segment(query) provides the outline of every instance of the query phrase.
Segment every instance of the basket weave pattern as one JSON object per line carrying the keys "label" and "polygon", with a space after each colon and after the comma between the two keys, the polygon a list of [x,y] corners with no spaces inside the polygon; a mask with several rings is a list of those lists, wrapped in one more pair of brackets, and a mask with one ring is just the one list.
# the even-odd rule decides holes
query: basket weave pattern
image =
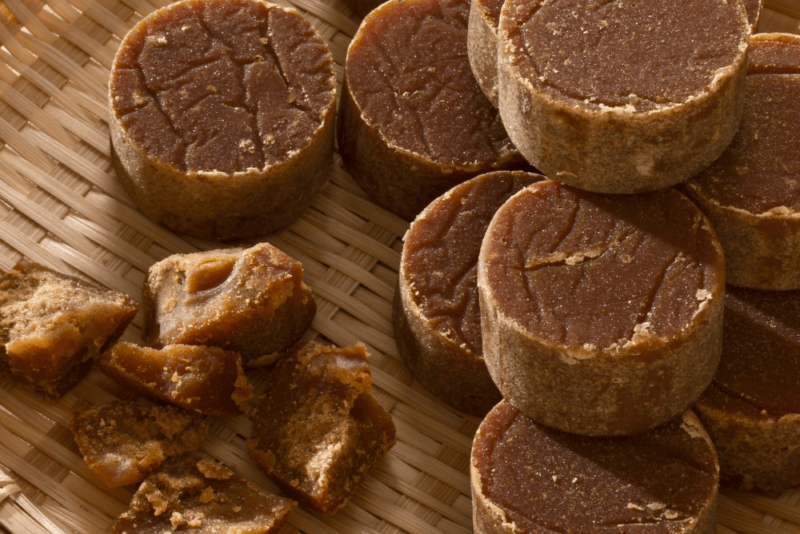
{"label": "basket weave pattern", "polygon": [[[179,236],[153,223],[139,212],[122,189],[111,168],[106,116],[107,78],[120,39],[142,17],[170,2],[166,0],[1,0],[0,5],[0,270],[12,269],[23,256],[63,272],[93,280],[141,301],[142,282],[150,265],[171,254],[214,248],[220,245]],[[281,532],[366,534],[371,533],[466,534],[472,531],[468,462],[472,436],[480,421],[447,408],[416,385],[399,359],[392,332],[391,307],[402,241],[409,223],[371,203],[342,167],[337,155],[328,183],[309,209],[289,227],[266,239],[304,264],[306,280],[316,295],[319,310],[307,337],[346,346],[362,340],[369,346],[376,397],[393,416],[398,432],[398,442],[342,511],[328,518],[298,508]],[[72,532],[103,534],[126,508],[132,495],[130,488],[107,489],[85,465],[66,426],[70,408],[132,396],[95,369],[78,387],[57,402],[49,402],[0,377],[0,529],[15,534]],[[723,491],[719,512],[719,533],[775,534],[800,531],[800,492],[788,491],[778,498]],[[298,8],[330,44],[340,84],[346,49],[360,22],[341,0],[279,0],[281,4]],[[251,432],[247,417],[214,420],[202,451],[225,463],[263,489],[277,490],[248,457],[243,444]],[[761,30],[800,32],[800,1],[772,0],[762,16]],[[141,313],[122,339],[141,344]],[[251,375],[257,394],[266,387],[262,374]]]}

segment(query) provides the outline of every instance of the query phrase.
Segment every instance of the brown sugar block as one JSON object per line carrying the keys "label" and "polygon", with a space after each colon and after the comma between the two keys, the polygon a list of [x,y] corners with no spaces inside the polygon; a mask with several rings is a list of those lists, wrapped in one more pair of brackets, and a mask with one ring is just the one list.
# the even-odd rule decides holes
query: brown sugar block
{"label": "brown sugar block", "polygon": [[575,532],[606,534],[633,531],[643,534],[715,534],[717,492],[719,467],[713,445],[696,417],[689,410],[668,424],[635,436],[604,438],[592,438],[565,433],[536,424],[504,401],[491,411],[478,429],[473,445],[470,465],[474,529],[477,534],[528,534],[550,532]]}
{"label": "brown sugar block", "polygon": [[208,433],[208,423],[197,414],[171,406],[144,406],[128,402],[116,401],[71,412],[69,426],[86,463],[107,486],[114,487],[141,482],[147,475],[155,470],[169,457],[197,449]]}
{"label": "brown sugar block", "polygon": [[115,58],[109,81],[109,115],[114,167],[126,190],[146,215],[173,230],[208,239],[232,239],[269,233],[293,221],[308,205],[326,180],[332,160],[335,106],[335,80],[332,57],[324,40],[296,11],[256,0],[184,0],[159,10],[142,19],[125,37]]}
{"label": "brown sugar block", "polygon": [[240,354],[215,347],[188,345],[169,345],[159,350],[126,343],[118,343],[99,356],[97,362],[101,370],[120,384],[140,394],[155,400],[165,402],[206,415],[219,416],[235,416],[247,412],[252,392],[251,385],[244,374]]}
{"label": "brown sugar block", "polygon": [[503,0],[472,0],[470,6],[468,33],[468,57],[472,71],[479,86],[494,107],[498,107],[498,76],[497,72],[498,42],[497,32]]}
{"label": "brown sugar block", "polygon": [[190,532],[198,534],[236,533],[265,534],[277,532],[286,521],[289,513],[296,504],[291,500],[258,490],[247,481],[223,465],[203,457],[196,453],[189,453],[169,459],[160,470],[150,475],[140,486],[132,500],[129,509],[118,518],[112,527],[111,534],[162,534],[174,532]]}
{"label": "brown sugar block", "polygon": [[145,337],[150,346],[161,347],[170,344],[194,344],[220,347],[241,353],[245,366],[261,365],[271,362],[300,339],[310,324],[316,312],[316,304],[310,289],[303,282],[302,265],[271,245],[262,243],[248,249],[226,249],[187,254],[175,254],[150,267],[144,289]]}
{"label": "brown sugar block", "polygon": [[[500,15],[504,0],[472,0],[471,4],[468,34],[468,49],[471,68],[480,87],[496,108],[498,104],[497,69],[498,51],[498,40],[497,33]],[[753,32],[757,26],[762,8],[762,0],[743,0],[749,23]]]}
{"label": "brown sugar block", "polygon": [[252,438],[246,443],[254,462],[288,494],[313,510],[328,514],[334,513],[346,504],[358,485],[366,478],[373,466],[395,444],[395,428],[391,417],[380,405],[372,394],[371,377],[364,344],[344,348],[326,347],[312,342],[296,355],[280,360],[271,375],[271,384],[260,398],[251,415],[253,426]]}
{"label": "brown sugar block", "polygon": [[574,187],[604,193],[631,193],[653,191],[685,181],[715,160],[732,140],[742,115],[749,28],[742,3],[687,0],[677,5],[672,1],[623,2],[563,0],[508,0],[502,8],[499,25],[499,109],[510,138],[527,160],[545,175]]}
{"label": "brown sugar block", "polygon": [[498,210],[486,233],[481,249],[478,270],[484,357],[491,375],[506,399],[533,420],[569,432],[586,435],[619,435],[639,433],[672,419],[687,409],[710,383],[720,358],[724,288],[724,263],[722,250],[708,221],[690,200],[674,189],[632,196],[603,195],[582,191],[549,180],[535,184],[515,195]]}
{"label": "brown sugar block", "polygon": [[703,172],[685,184],[684,190],[703,210],[714,225],[725,252],[728,283],[739,286],[773,290],[800,289],[800,150],[800,129],[800,105],[800,37],[786,34],[758,34],[751,41],[744,117],[739,131],[723,155]]}
{"label": "brown sugar block", "polygon": [[88,282],[56,272],[39,264],[23,260],[12,270],[0,276],[0,372],[8,373],[12,379],[23,384],[52,400],[59,398],[72,388],[87,374],[99,352],[119,338],[137,313],[138,304],[122,293],[101,288]]}
{"label": "brown sugar block", "polygon": [[346,169],[377,204],[409,220],[413,219],[432,200],[466,179],[489,171],[522,167],[524,161],[508,139],[498,113],[483,95],[474,78],[467,57],[468,0],[392,0],[375,9],[364,19],[348,50],[338,132],[339,147]]}
{"label": "brown sugar block", "polygon": [[728,286],[725,299],[723,349],[719,367],[712,383],[693,408],[708,431],[718,450],[723,484],[737,489],[779,492],[800,484],[800,362],[800,290],[777,293]]}
{"label": "brown sugar block", "polygon": [[516,171],[499,171],[481,175],[455,187],[434,201],[418,215],[405,236],[393,313],[394,331],[399,353],[419,383],[450,405],[475,416],[483,416],[502,398],[488,372],[483,356],[477,281],[477,264],[482,238],[496,210],[513,194],[544,177],[540,175]]}

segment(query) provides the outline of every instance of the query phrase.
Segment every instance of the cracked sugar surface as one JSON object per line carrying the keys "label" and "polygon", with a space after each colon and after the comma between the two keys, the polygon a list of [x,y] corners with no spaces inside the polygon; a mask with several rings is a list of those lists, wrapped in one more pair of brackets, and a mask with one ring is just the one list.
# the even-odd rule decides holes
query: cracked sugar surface
{"label": "cracked sugar surface", "polygon": [[643,342],[648,338],[675,336],[700,321],[698,291],[704,290],[716,295],[722,292],[722,255],[713,232],[699,211],[680,193],[670,191],[620,198],[584,192],[552,182],[541,182],[515,196],[498,212],[485,238],[483,254],[489,288],[503,313],[540,338],[576,349],[588,344],[601,350]]}
{"label": "cracked sugar surface", "polygon": [[232,173],[263,169],[280,162],[306,145],[323,121],[325,112],[332,103],[335,89],[329,55],[325,44],[299,14],[273,5],[243,0],[225,2],[208,0],[189,2],[158,12],[138,25],[126,38],[116,59],[111,82],[112,108],[121,118],[122,125],[137,143],[152,156],[183,171]]}

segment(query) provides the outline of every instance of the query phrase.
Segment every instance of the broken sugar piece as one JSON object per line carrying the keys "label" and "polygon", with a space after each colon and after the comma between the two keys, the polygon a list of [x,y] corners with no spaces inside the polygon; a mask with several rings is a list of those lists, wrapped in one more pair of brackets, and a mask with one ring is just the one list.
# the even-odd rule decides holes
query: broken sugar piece
{"label": "broken sugar piece", "polygon": [[188,453],[167,460],[160,469],[149,476],[140,486],[132,500],[129,509],[118,518],[112,528],[111,534],[163,534],[173,532],[191,532],[195,534],[239,533],[264,534],[275,532],[284,524],[289,513],[297,505],[289,499],[259,491],[247,481],[220,463],[207,459],[196,453]]}
{"label": "broken sugar piece", "polygon": [[185,344],[215,346],[239,352],[245,366],[271,364],[281,352],[289,348],[303,336],[317,311],[311,290],[303,282],[303,269],[301,264],[270,244],[262,243],[248,249],[234,248],[187,254],[175,254],[150,267],[144,288],[145,336],[150,346],[161,347],[168,344]]}
{"label": "broken sugar piece", "polygon": [[146,216],[173,230],[208,239],[224,240],[265,235],[289,224],[309,205],[327,179],[332,165],[336,83],[333,58],[326,42],[299,12],[271,3],[249,0],[184,0],[159,9],[140,20],[123,39],[111,67],[109,82],[109,124],[113,164],[122,185]]}
{"label": "broken sugar piece", "polygon": [[206,415],[219,416],[236,416],[247,412],[252,392],[251,385],[244,374],[239,353],[200,345],[169,345],[161,349],[154,349],[127,343],[119,343],[99,356],[97,363],[101,370],[120,384],[154,400],[165,402]]}
{"label": "broken sugar piece", "polygon": [[579,435],[633,435],[669,421],[690,407],[711,382],[721,354],[725,272],[722,249],[706,216],[686,197],[675,189],[636,195],[604,195],[583,191],[549,180],[534,184],[511,197],[496,213],[487,230],[480,251],[478,271],[484,358],[490,373],[505,399],[536,422]]}
{"label": "broken sugar piece", "polygon": [[328,514],[334,513],[345,505],[352,494],[374,465],[395,444],[395,428],[391,417],[380,405],[372,394],[371,377],[365,347],[362,343],[346,348],[328,347],[311,342],[296,355],[280,360],[271,375],[271,385],[261,397],[251,415],[253,426],[252,438],[247,442],[249,452],[257,464],[288,494],[313,510]]}
{"label": "broken sugar piece", "polygon": [[128,296],[52,270],[24,259],[12,270],[0,276],[0,372],[7,372],[15,380],[52,400],[58,399],[77,384],[89,370],[99,352],[119,338],[137,313],[139,305]]}
{"label": "broken sugar piece", "polygon": [[474,530],[476,534],[529,534],[546,532],[608,534],[630,532],[641,534],[713,534],[716,530],[716,505],[718,498],[719,466],[713,444],[694,414],[689,410],[669,423],[635,436],[600,438],[570,434],[534,423],[504,400],[490,412],[481,424],[475,436],[470,461]]}
{"label": "broken sugar piece", "polygon": [[86,463],[100,480],[110,487],[114,487],[141,482],[147,475],[155,470],[169,457],[197,449],[208,432],[208,424],[201,415],[171,406],[144,406],[129,402],[115,401],[71,412],[69,426]]}

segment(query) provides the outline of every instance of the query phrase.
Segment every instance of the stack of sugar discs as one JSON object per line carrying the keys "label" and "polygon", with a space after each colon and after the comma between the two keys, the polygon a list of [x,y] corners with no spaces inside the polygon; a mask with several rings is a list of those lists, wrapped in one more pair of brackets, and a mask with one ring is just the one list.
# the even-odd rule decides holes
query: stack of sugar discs
{"label": "stack of sugar discs", "polygon": [[718,234],[725,254],[728,281],[737,287],[730,287],[725,299],[723,352],[720,366],[711,387],[701,397],[695,409],[718,447],[724,484],[741,489],[779,492],[800,483],[800,404],[798,398],[800,325],[797,321],[800,283],[800,179],[800,135],[796,126],[800,121],[800,110],[796,104],[800,95],[800,36],[762,33],[751,38],[745,113],[741,127],[726,153],[708,168],[681,187],[707,213]]}
{"label": "stack of sugar discs", "polygon": [[[800,139],[791,126],[800,122],[795,102],[800,96],[800,38],[786,35],[750,35],[761,11],[759,2],[698,3],[638,2],[578,2],[571,0],[508,0],[505,4],[474,0],[470,17],[469,57],[478,85],[499,111],[507,134],[527,160],[549,177],[508,196],[487,224],[486,213],[498,197],[480,177],[448,191],[419,214],[406,235],[394,311],[398,350],[422,385],[456,408],[475,414],[486,413],[487,399],[477,407],[464,400],[484,391],[490,400],[493,388],[476,386],[484,366],[505,400],[490,411],[477,434],[472,461],[474,519],[476,532],[532,531],[537,523],[570,530],[586,519],[612,521],[583,511],[565,513],[588,461],[607,474],[641,470],[647,476],[626,478],[647,487],[656,476],[633,444],[639,439],[687,459],[716,485],[721,476],[713,443],[719,448],[722,481],[738,488],[778,491],[800,483],[800,457],[795,353],[800,334],[793,291],[800,280],[800,237],[797,209]],[[689,484],[692,475],[676,475],[669,490],[694,495],[691,507],[675,506],[674,493],[658,502],[625,501],[625,513],[611,513],[617,523],[680,524],[683,532],[713,532],[716,493]],[[486,228],[474,277],[466,245]],[[544,506],[560,518],[533,510],[545,495],[555,500]],[[473,323],[475,290],[479,295],[481,327]],[[613,484],[598,481],[600,492],[623,495]],[[768,291],[732,288],[726,298],[726,277],[731,284]],[[549,473],[548,462],[574,469]],[[610,447],[596,458],[585,451]],[[476,210],[478,194],[486,194],[481,210]],[[700,399],[697,417],[689,410]],[[670,463],[655,460],[658,470]]]}

